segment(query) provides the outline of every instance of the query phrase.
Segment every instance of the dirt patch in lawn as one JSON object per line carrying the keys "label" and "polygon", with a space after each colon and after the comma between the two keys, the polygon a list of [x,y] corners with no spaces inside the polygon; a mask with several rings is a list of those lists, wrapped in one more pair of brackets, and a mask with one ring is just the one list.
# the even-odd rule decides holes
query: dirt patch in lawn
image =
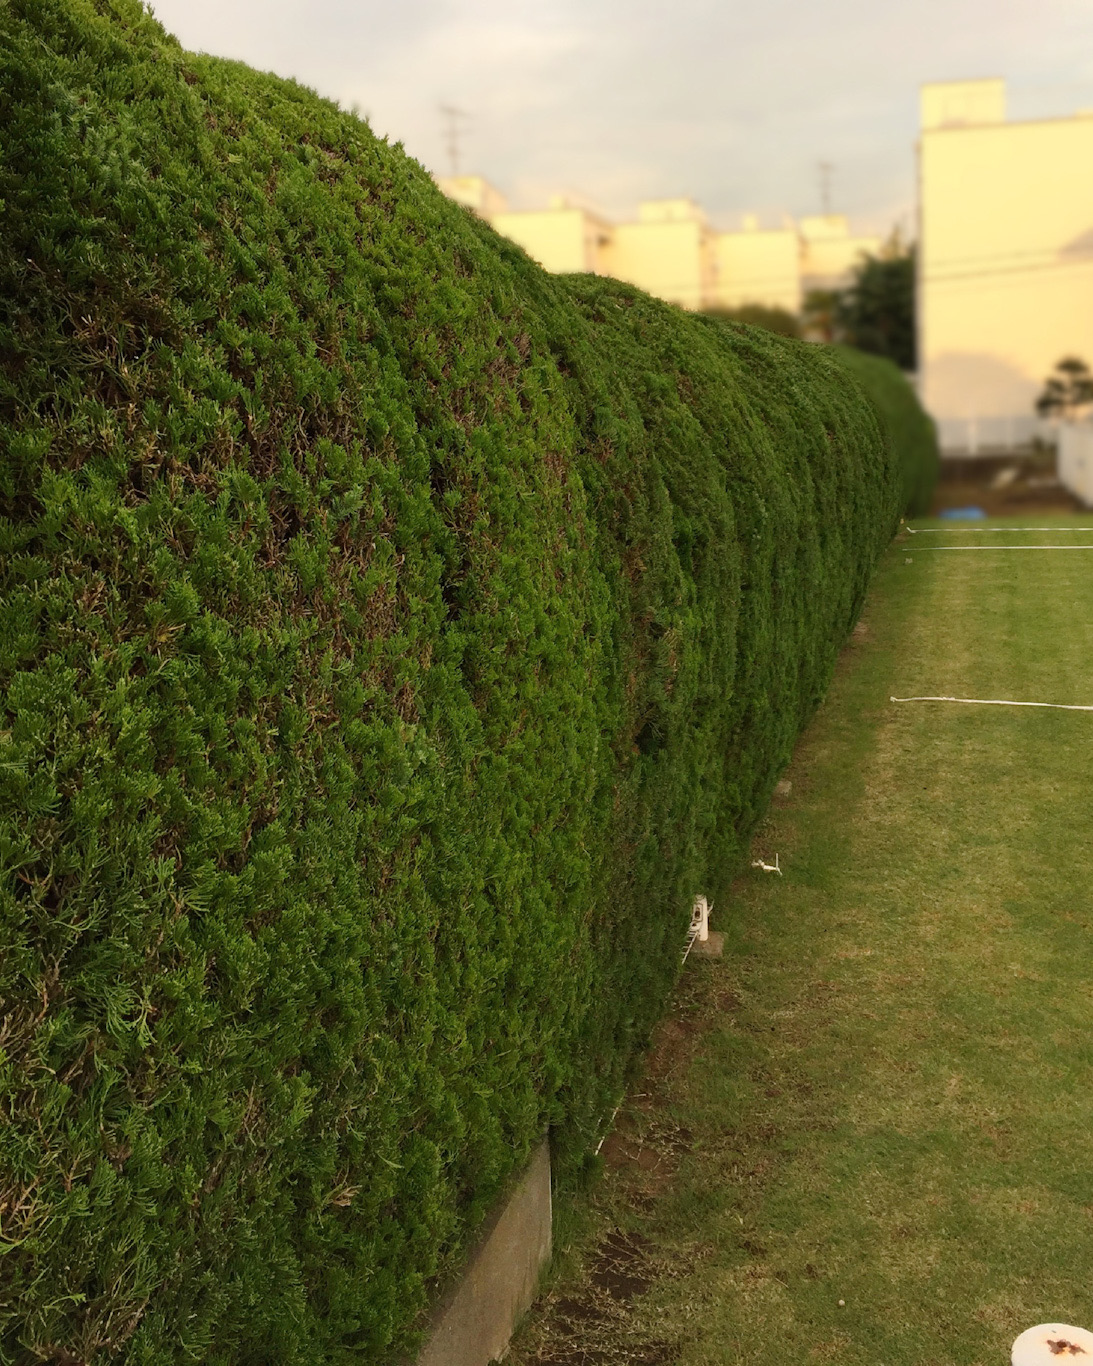
{"label": "dirt patch in lawn", "polygon": [[943,462],[941,476],[935,489],[931,516],[939,516],[944,510],[972,506],[978,506],[989,516],[1012,516],[1026,513],[1069,514],[1081,511],[1081,505],[1055,477],[1053,454],[1037,456],[1014,455],[948,459]]}
{"label": "dirt patch in lawn", "polygon": [[[531,1366],[663,1366],[677,1359],[678,1344],[637,1328],[632,1308],[660,1280],[677,1274],[671,1263],[644,1234],[616,1225],[604,1230],[584,1258],[580,1273],[541,1300],[512,1360]],[[670,1116],[670,1081],[688,1067],[710,1023],[708,1001],[700,1003],[684,982],[672,1014],[659,1024],[647,1054],[642,1079],[626,1099],[601,1150],[605,1171],[617,1198],[613,1203],[618,1213],[647,1214],[670,1189],[683,1158],[690,1152],[693,1136]],[[725,1005],[736,1003],[728,992]]]}

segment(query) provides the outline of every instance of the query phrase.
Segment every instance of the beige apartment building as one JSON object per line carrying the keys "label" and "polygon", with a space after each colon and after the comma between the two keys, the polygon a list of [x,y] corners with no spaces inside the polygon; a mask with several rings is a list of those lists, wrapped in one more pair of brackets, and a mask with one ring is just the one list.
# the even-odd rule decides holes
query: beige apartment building
{"label": "beige apartment building", "polygon": [[838,213],[803,217],[797,226],[800,245],[800,268],[801,287],[804,292],[814,289],[832,290],[842,288],[847,282],[851,266],[864,256],[877,256],[882,246],[880,238],[873,236],[855,236],[851,234],[847,217]]}
{"label": "beige apartment building", "polygon": [[743,231],[718,234],[715,245],[716,263],[715,300],[719,306],[733,309],[756,303],[782,308],[793,314],[799,313],[802,300],[801,260],[802,246],[798,232],[791,222],[777,229],[762,229],[756,215],[744,216]]}
{"label": "beige apartment building", "polygon": [[608,221],[585,207],[574,203],[564,196],[553,196],[547,209],[542,211],[510,212],[507,207],[488,216],[497,231],[520,244],[535,259],[555,273],[580,272],[611,274],[608,264],[613,228]]}
{"label": "beige apartment building", "polygon": [[1093,110],[1055,119],[1007,122],[1004,81],[989,79],[926,85],[921,92],[918,324],[921,394],[928,410],[939,421],[943,447],[954,451],[1013,446],[1029,439],[1036,429],[1034,402],[1058,359],[1068,354],[1093,360]]}
{"label": "beige apartment building", "polygon": [[702,211],[692,200],[683,198],[641,203],[637,222],[615,226],[604,273],[633,284],[660,298],[693,310],[701,309],[714,296],[716,275],[714,236]]}
{"label": "beige apartment building", "polygon": [[483,177],[476,175],[440,177],[436,182],[444,194],[490,222],[498,214],[507,211],[508,206],[504,196]]}
{"label": "beige apartment building", "polygon": [[863,253],[875,254],[881,247],[878,237],[852,236],[845,216],[837,215],[802,219],[799,225],[786,218],[779,228],[763,230],[754,215],[746,215],[740,232],[716,232],[699,206],[688,198],[648,201],[639,205],[637,220],[614,224],[591,209],[562,196],[554,196],[545,210],[510,211],[502,195],[480,176],[438,178],[440,189],[490,222],[501,233],[520,244],[538,262],[552,272],[591,272],[625,280],[656,296],[692,310],[760,304],[798,313],[804,292],[812,288],[836,288],[849,282],[850,272]]}

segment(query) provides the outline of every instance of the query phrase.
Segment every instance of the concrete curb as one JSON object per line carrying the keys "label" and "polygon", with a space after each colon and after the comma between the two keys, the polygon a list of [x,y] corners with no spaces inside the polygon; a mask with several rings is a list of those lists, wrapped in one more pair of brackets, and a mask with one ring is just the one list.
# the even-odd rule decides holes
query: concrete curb
{"label": "concrete curb", "polygon": [[432,1316],[428,1340],[416,1359],[416,1366],[487,1366],[504,1354],[517,1321],[530,1306],[536,1294],[540,1273],[551,1257],[551,1190],[549,1145],[545,1138],[537,1147],[523,1173],[492,1214],[459,1279],[438,1304]]}

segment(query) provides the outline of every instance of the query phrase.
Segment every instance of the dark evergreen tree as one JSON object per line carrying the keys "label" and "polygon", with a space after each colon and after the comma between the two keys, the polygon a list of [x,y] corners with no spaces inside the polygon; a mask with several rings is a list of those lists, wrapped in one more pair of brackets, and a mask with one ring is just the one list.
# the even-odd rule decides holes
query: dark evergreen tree
{"label": "dark evergreen tree", "polygon": [[801,327],[799,319],[791,312],[781,307],[749,302],[734,308],[714,308],[706,310],[710,316],[721,318],[763,328],[779,335],[801,338]]}
{"label": "dark evergreen tree", "polygon": [[904,249],[895,236],[880,256],[866,256],[854,270],[852,284],[840,293],[834,311],[835,333],[834,338],[867,353],[890,359],[906,372],[916,368],[915,327],[915,248]]}
{"label": "dark evergreen tree", "polygon": [[806,292],[802,308],[802,318],[804,334],[808,340],[832,343],[843,339],[839,334],[839,308],[842,294],[838,290],[816,288]]}
{"label": "dark evergreen tree", "polygon": [[1093,402],[1093,374],[1084,360],[1074,356],[1067,356],[1057,362],[1054,373],[1046,380],[1044,389],[1036,401],[1036,412],[1042,416],[1072,418]]}

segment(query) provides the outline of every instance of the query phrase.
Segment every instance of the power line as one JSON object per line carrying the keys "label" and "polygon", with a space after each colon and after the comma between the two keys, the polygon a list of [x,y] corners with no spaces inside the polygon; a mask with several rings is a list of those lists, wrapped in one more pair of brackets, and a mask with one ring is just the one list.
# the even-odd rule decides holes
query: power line
{"label": "power line", "polygon": [[1041,261],[1035,264],[1000,266],[987,265],[978,269],[972,268],[962,270],[924,269],[921,277],[924,282],[939,284],[1022,274],[1033,274],[1045,271],[1058,271],[1088,267],[1093,263],[1093,251],[1073,254],[1072,259],[1066,260]]}

